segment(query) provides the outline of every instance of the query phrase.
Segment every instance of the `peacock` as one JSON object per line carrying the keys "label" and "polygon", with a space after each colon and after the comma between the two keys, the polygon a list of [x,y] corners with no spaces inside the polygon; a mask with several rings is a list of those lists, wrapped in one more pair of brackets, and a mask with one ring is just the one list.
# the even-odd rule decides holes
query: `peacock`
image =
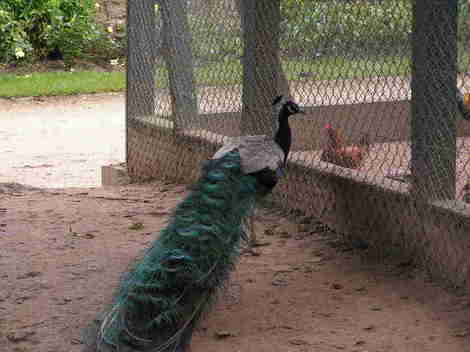
{"label": "peacock", "polygon": [[[188,352],[194,328],[215,300],[220,289],[224,286],[239,256],[241,241],[247,239],[243,224],[245,218],[249,216],[257,200],[270,192],[276,184],[287,159],[291,142],[291,134],[288,122],[288,116],[301,112],[297,104],[286,100],[279,111],[279,126],[274,139],[263,136],[249,136],[235,139],[218,150],[213,157],[204,163],[198,181],[192,186],[191,191],[177,206],[173,212],[167,225],[142,256],[124,276],[111,305],[88,334],[85,351],[114,352]],[[283,97],[277,97],[274,103],[278,103]]]}
{"label": "peacock", "polygon": [[[243,136],[232,138],[213,155],[213,159],[220,158],[226,153],[235,149],[239,150],[241,157],[243,170],[246,174],[250,174],[258,178],[266,180],[267,183],[271,182],[268,193],[273,189],[276,184],[279,177],[283,176],[292,142],[292,134],[289,122],[289,117],[295,114],[306,114],[296,103],[290,100],[287,100],[281,95],[275,98],[272,104],[278,112],[277,130],[273,138],[266,135]],[[253,247],[259,245],[256,234],[254,223],[255,210],[256,202],[249,216],[249,239],[248,244],[253,253]],[[267,194],[260,194],[260,199]]]}

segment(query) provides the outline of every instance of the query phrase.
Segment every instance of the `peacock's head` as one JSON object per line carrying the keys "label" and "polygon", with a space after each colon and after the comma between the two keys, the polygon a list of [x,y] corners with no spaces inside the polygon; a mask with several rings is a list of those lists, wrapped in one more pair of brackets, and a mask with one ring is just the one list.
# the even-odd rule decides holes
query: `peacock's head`
{"label": "peacock's head", "polygon": [[287,116],[290,116],[296,114],[304,114],[306,113],[302,110],[300,108],[295,102],[289,100],[283,105],[282,109]]}
{"label": "peacock's head", "polygon": [[291,100],[287,100],[281,95],[276,97],[273,101],[272,105],[275,106],[277,105],[280,106],[279,113],[279,118],[283,118],[288,117],[295,114],[305,114],[305,112],[300,108],[298,104],[297,104]]}
{"label": "peacock's head", "polygon": [[275,98],[274,99],[272,103],[273,106],[280,105],[284,102],[284,96],[282,95],[280,95]]}

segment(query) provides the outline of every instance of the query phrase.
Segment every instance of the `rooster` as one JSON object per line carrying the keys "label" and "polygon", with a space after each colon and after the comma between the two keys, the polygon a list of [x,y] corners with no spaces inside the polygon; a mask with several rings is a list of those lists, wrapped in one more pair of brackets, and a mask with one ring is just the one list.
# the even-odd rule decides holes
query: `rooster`
{"label": "rooster", "polygon": [[463,195],[462,196],[462,200],[466,203],[470,203],[470,179],[464,186],[462,191]]}
{"label": "rooster", "polygon": [[334,129],[329,123],[325,127],[327,135],[327,144],[321,155],[321,160],[327,162],[335,164],[339,166],[354,169],[361,168],[364,158],[368,155],[370,148],[369,136],[367,134],[363,136],[357,145],[346,146],[344,140],[338,130]]}
{"label": "rooster", "polygon": [[458,108],[462,115],[463,119],[468,120],[466,121],[470,120],[470,93],[462,94],[459,89],[458,91],[457,89],[457,98]]}

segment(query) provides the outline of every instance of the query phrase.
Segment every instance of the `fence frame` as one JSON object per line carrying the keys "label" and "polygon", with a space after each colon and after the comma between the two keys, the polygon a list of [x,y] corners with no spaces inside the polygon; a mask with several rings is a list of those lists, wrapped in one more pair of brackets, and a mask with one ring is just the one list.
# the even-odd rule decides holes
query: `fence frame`
{"label": "fence frame", "polygon": [[[457,90],[457,34],[458,0],[426,0],[428,1],[413,1],[412,73],[411,89],[412,93],[411,108],[411,156],[412,190],[417,197],[428,199],[454,199],[456,191],[456,159],[457,155],[456,142],[457,131],[456,126],[456,118],[458,114],[456,96]],[[449,109],[436,109],[436,104],[441,103],[448,104]],[[443,33],[449,33],[446,37]]]}
{"label": "fence frame", "polygon": [[[129,137],[128,133],[129,127],[128,123],[129,119],[141,116],[150,116],[155,114],[155,97],[156,99],[155,82],[156,34],[155,11],[155,0],[145,0],[141,1],[127,1],[127,51],[126,82],[125,118],[126,140],[126,162],[129,162]],[[136,25],[141,22],[141,26]]]}
{"label": "fence frame", "polygon": [[[412,191],[415,195],[425,199],[454,199],[456,190],[456,117],[458,113],[456,98],[457,80],[457,32],[458,0],[413,1],[413,13],[411,103],[411,157]],[[160,2],[167,12],[172,8],[163,0],[145,0],[141,2],[129,2],[127,8],[127,38],[128,51],[126,93],[126,121],[132,117],[153,115],[155,111],[155,61],[156,55],[155,4]],[[266,86],[266,82],[275,78],[274,90],[278,90],[280,79],[277,65],[271,65],[273,71],[250,68],[258,57],[266,57],[266,47],[253,42],[261,38],[252,38],[247,31],[266,32],[271,27],[279,28],[270,21],[266,21],[262,6],[253,6],[250,1],[240,0],[241,10],[245,47],[251,49],[242,59],[244,70],[244,84],[250,78],[253,82],[252,87],[243,88],[243,103],[242,126],[247,124],[247,119],[256,120],[258,114],[249,114],[245,109],[256,104],[253,99],[260,87]],[[176,87],[186,89],[187,85],[171,84],[172,106],[189,106],[193,108],[183,110],[194,116],[193,102],[188,104],[181,97],[184,93],[175,92]],[[168,65],[171,81],[186,82],[188,77],[193,77],[193,73],[186,74],[180,79],[177,70],[178,65]],[[449,109],[433,110],[433,101],[447,101]],[[170,29],[168,24],[165,28],[173,33],[181,34],[177,28]],[[274,20],[279,23],[280,17],[278,11],[270,12],[276,15]],[[279,46],[270,42],[268,46],[279,50]],[[189,78],[190,96],[194,90]],[[278,56],[274,53],[271,62],[275,63]],[[278,40],[278,35],[273,35],[269,40]],[[444,36],[440,34],[450,30],[450,35]],[[129,153],[126,140],[126,160]],[[172,112],[176,117],[180,115],[177,110]],[[430,70],[430,68],[439,68],[439,72]],[[276,6],[280,6],[280,1],[275,1]]]}
{"label": "fence frame", "polygon": [[[287,182],[281,182],[274,195],[288,208],[302,210],[311,215],[325,217],[325,223],[338,230],[359,237],[364,235],[364,230],[380,232],[371,236],[389,236],[391,241],[414,240],[412,252],[419,246],[424,260],[431,261],[428,267],[455,284],[469,284],[470,263],[467,259],[468,235],[470,228],[470,208],[457,209],[451,203],[455,197],[456,158],[456,128],[457,108],[456,104],[457,46],[457,0],[414,1],[413,13],[414,18],[411,115],[412,145],[411,171],[414,180],[412,190],[426,201],[416,204],[413,192],[408,191],[405,184],[388,179],[386,185],[384,176],[377,177],[376,182],[367,183],[359,177],[348,176],[338,167],[321,163],[318,168],[291,162]],[[200,161],[209,156],[219,144],[179,134],[174,134],[174,127],[164,127],[142,122],[136,118],[155,114],[154,51],[148,49],[153,40],[147,36],[150,32],[155,39],[155,21],[154,0],[144,0],[145,6],[140,5],[141,1],[128,1],[128,61],[126,107],[126,158],[130,175],[133,180],[139,179],[142,174],[146,179],[158,177],[171,178],[171,170],[185,165],[192,171],[176,181],[191,182],[198,174],[197,169]],[[333,202],[322,207],[329,210],[327,215],[315,213],[311,203],[319,195],[304,181],[307,177],[323,187],[324,196],[319,202]],[[145,150],[129,149],[130,138],[150,141]],[[446,100],[449,108],[437,113],[432,108],[430,102]],[[380,209],[393,209],[393,216],[386,217],[380,216]],[[454,28],[454,32],[449,38],[438,35],[445,29]],[[158,163],[151,165],[151,159],[159,154],[164,155]],[[291,197],[281,199],[293,190],[302,190]],[[428,68],[437,65],[441,69],[437,72],[430,72]],[[407,219],[403,220],[402,209],[408,209]],[[437,125],[446,132],[444,137],[440,134]],[[138,170],[139,157],[145,161]],[[424,228],[426,238],[419,238]],[[434,53],[436,46],[442,49]],[[262,53],[249,53],[253,55],[262,55]],[[193,148],[201,144],[204,148]],[[255,46],[254,50],[264,50]],[[419,223],[422,227],[412,226]]]}

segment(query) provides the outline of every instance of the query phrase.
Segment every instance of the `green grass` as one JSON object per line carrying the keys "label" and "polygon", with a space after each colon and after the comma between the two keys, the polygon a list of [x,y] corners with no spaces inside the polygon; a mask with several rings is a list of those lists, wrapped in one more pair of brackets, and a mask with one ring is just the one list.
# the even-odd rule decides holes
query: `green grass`
{"label": "green grass", "polygon": [[[38,73],[20,76],[12,74],[0,75],[0,96],[7,97],[34,96],[63,95],[120,91],[125,90],[125,74],[121,72],[85,72],[60,72]],[[361,78],[372,76],[387,76],[410,75],[410,64],[408,59],[393,57],[385,58],[348,60],[344,58],[335,58],[284,62],[283,66],[289,80],[300,80],[300,73],[309,72],[313,74],[307,79],[323,80]],[[240,61],[232,60],[212,64],[197,68],[195,72],[197,83],[201,85],[212,86],[218,85],[222,86],[240,84],[242,77],[242,67]],[[156,76],[157,88],[167,87],[168,83],[167,70],[163,67],[158,67]]]}
{"label": "green grass", "polygon": [[0,74],[0,96],[5,97],[38,96],[67,95],[86,93],[121,91],[125,89],[125,74],[121,72],[85,72],[54,72],[34,73],[26,75]]}
{"label": "green grass", "polygon": [[349,79],[354,78],[359,78],[383,76],[401,76],[411,74],[410,59],[399,57],[388,57],[361,59],[355,59],[353,60],[340,57],[335,58],[329,58],[306,61],[294,61],[284,62],[283,66],[289,80],[298,80],[300,72],[310,72],[313,74],[312,79],[321,80]]}
{"label": "green grass", "polygon": [[[340,58],[329,58],[313,60],[298,60],[284,61],[283,68],[289,80],[297,80],[301,79],[299,74],[305,72],[310,72],[314,75],[309,79],[324,80],[359,78],[381,76],[401,76],[411,74],[410,60],[406,58],[394,57],[386,57],[370,59],[359,59],[351,60]],[[196,80],[200,85],[213,86],[220,85],[218,86],[241,84],[243,68],[239,60],[231,60],[229,61],[219,62],[196,69]],[[168,84],[167,70],[161,67],[157,69],[157,86],[164,89]]]}

